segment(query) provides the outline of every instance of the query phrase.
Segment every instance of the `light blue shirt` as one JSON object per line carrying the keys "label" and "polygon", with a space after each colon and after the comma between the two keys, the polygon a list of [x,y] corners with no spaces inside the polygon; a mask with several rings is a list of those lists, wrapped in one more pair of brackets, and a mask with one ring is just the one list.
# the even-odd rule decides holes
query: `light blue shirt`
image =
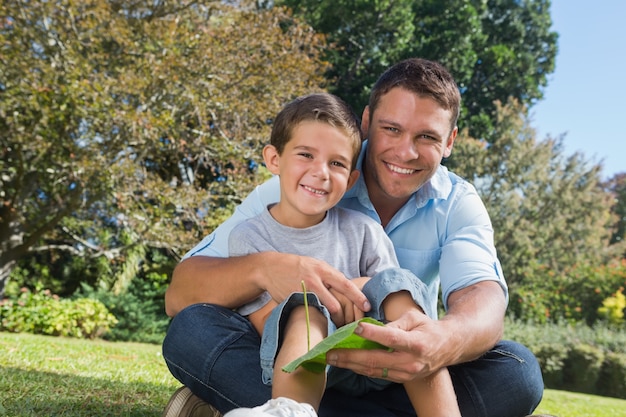
{"label": "light blue shirt", "polygon": [[[450,294],[455,291],[483,281],[494,281],[500,284],[508,301],[508,290],[494,244],[492,225],[485,206],[473,186],[441,165],[433,177],[417,191],[410,198],[385,227],[385,231],[393,243],[401,267],[410,270],[426,284],[433,302],[437,301],[440,284],[445,309]],[[232,216],[185,255],[184,258],[199,255],[217,257],[228,257],[228,237],[233,227],[248,218],[258,215],[270,204],[278,201],[280,196],[279,179],[275,177],[256,188],[235,210]],[[359,175],[358,181],[345,195],[338,205],[363,212],[380,223],[380,219],[369,198],[363,175]],[[367,144],[365,141],[356,169],[361,169]]]}

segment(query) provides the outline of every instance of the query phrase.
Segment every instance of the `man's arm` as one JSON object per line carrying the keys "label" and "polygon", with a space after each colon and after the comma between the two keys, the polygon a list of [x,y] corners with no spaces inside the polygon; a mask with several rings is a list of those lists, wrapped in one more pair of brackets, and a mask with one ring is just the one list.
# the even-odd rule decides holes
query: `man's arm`
{"label": "man's arm", "polygon": [[484,281],[452,293],[448,299],[449,308],[447,314],[440,320],[447,328],[449,333],[452,337],[451,344],[460,347],[457,354],[449,356],[445,362],[446,366],[474,360],[493,347],[502,338],[504,329],[504,319],[507,305],[506,298],[500,283],[492,281]]}
{"label": "man's arm", "polygon": [[[308,257],[275,252],[263,252],[239,257],[221,258],[202,256],[193,256],[184,260],[175,268],[170,285],[165,295],[166,313],[170,316],[174,316],[185,307],[197,303],[213,303],[229,308],[235,308],[254,299],[264,290],[269,292],[275,300],[281,301],[293,292],[301,291],[301,281],[304,281],[308,291],[316,293],[337,323],[344,323],[346,314],[351,316],[352,304],[362,307],[363,312],[369,310],[369,305],[365,296],[357,287],[340,272],[323,261]],[[346,296],[350,303],[340,303],[330,291],[335,291]]]}
{"label": "man's arm", "polygon": [[264,291],[258,284],[260,280],[259,273],[263,265],[266,253],[259,253],[243,257],[224,258],[204,256],[193,256],[185,259],[177,265],[173,272],[171,282],[165,294],[165,306],[167,315],[172,317],[189,305],[200,303],[208,303],[217,304],[229,308],[234,308],[254,299]]}
{"label": "man's arm", "polygon": [[418,377],[424,377],[441,368],[475,359],[492,347],[500,340],[503,332],[503,324],[506,302],[502,287],[497,282],[483,281],[450,294],[448,313],[441,320],[435,321],[422,314],[409,313],[384,327],[361,323],[357,329],[357,333],[366,338],[380,343],[393,349],[392,352],[381,350],[368,351],[343,349],[332,351],[328,356],[329,364],[348,369],[367,376],[381,377],[383,368],[388,368],[388,379],[402,383]]}

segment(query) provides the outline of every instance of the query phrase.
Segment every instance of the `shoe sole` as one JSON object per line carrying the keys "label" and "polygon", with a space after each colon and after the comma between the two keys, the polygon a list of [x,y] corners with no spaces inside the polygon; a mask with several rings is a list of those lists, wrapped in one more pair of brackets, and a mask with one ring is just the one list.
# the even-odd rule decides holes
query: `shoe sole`
{"label": "shoe sole", "polygon": [[193,395],[191,391],[185,387],[181,387],[175,392],[163,413],[162,417],[176,417],[179,415],[188,399]]}

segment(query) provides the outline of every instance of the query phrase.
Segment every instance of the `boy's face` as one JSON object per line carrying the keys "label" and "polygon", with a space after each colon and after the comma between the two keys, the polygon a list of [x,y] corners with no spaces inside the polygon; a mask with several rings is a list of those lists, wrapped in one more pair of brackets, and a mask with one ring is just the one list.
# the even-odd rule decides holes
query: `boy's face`
{"label": "boy's face", "polygon": [[353,185],[358,177],[358,171],[351,171],[353,152],[350,138],[341,130],[322,122],[306,121],[296,126],[289,141],[286,145],[282,155],[278,155],[275,148],[270,145],[266,146],[263,153],[267,167],[271,172],[280,176],[281,196],[280,203],[273,207],[271,212],[275,219],[285,225],[293,227],[308,227],[318,223],[323,219],[327,210],[337,204],[349,187]]}
{"label": "boy's face", "polygon": [[393,203],[397,206],[405,203],[410,195],[423,186],[435,173],[442,159],[450,155],[457,132],[456,126],[451,132],[451,111],[443,109],[434,99],[420,97],[405,89],[397,87],[384,94],[372,115],[366,107],[362,121],[362,129],[368,140],[368,145],[364,167],[365,180],[373,203],[376,207],[382,202]]}

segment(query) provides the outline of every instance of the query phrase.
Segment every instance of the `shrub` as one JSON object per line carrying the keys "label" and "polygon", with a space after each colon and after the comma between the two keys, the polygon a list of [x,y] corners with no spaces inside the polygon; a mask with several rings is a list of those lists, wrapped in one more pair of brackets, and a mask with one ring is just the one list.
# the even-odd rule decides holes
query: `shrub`
{"label": "shrub", "polygon": [[569,350],[567,357],[564,362],[563,375],[564,386],[567,390],[588,393],[594,393],[596,389],[596,385],[605,357],[604,351],[600,348],[586,344],[574,346]]}
{"label": "shrub", "polygon": [[598,323],[592,327],[579,322],[574,324],[563,321],[555,323],[535,324],[507,318],[505,328],[505,338],[519,342],[525,345],[535,354],[541,367],[546,387],[554,389],[565,389],[612,396],[620,398],[626,398],[625,378],[626,374],[626,331],[618,329],[606,323]]}
{"label": "shrub", "polygon": [[564,379],[564,363],[568,353],[567,347],[561,344],[541,344],[531,349],[537,358],[541,369],[545,385],[549,387],[562,387]]}
{"label": "shrub", "polygon": [[94,339],[101,336],[117,323],[117,319],[107,309],[102,303],[96,300],[87,298],[81,298],[73,300],[59,298],[48,290],[32,292],[24,288],[16,299],[4,299],[0,305],[0,330],[12,332],[23,332],[59,336],[63,336]]}
{"label": "shrub", "polygon": [[607,354],[601,370],[597,385],[597,393],[601,395],[610,396],[620,398],[626,398],[626,354],[611,352]]}
{"label": "shrub", "polygon": [[615,294],[618,289],[626,287],[626,259],[599,266],[588,264],[581,264],[560,272],[553,271],[545,268],[537,268],[533,276],[526,277],[522,282],[511,285],[510,294],[509,315],[517,319],[541,323],[553,322],[564,320],[573,323],[581,321],[591,325],[603,319],[598,310],[605,300]]}
{"label": "shrub", "polygon": [[166,274],[159,274],[153,271],[145,280],[138,277],[133,279],[125,292],[116,295],[109,290],[101,288],[97,289],[84,284],[76,296],[81,297],[85,296],[99,300],[118,318],[118,324],[102,337],[112,341],[131,341],[149,343],[161,343],[165,335],[170,318],[165,314],[164,299],[164,294],[167,287],[168,278]]}
{"label": "shrub", "polygon": [[610,323],[617,325],[620,325],[624,323],[624,311],[626,308],[626,297],[623,293],[623,288],[620,288],[613,296],[609,297],[602,302],[602,306],[598,310],[598,314]]}

